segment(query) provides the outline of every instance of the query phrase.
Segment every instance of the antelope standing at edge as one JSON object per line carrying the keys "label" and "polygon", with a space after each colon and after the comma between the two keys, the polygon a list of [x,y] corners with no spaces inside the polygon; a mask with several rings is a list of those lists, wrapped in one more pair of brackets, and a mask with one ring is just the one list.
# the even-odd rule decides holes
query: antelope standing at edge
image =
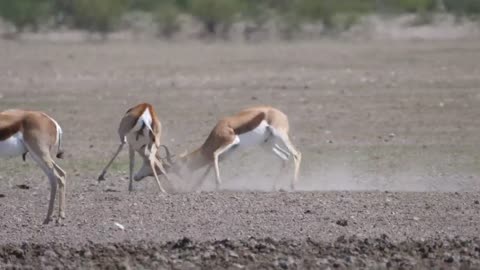
{"label": "antelope standing at edge", "polygon": [[[294,166],[294,175],[291,182],[291,190],[295,189],[295,185],[298,180],[298,176],[301,160],[301,153],[295,149],[289,138],[289,124],[287,116],[279,110],[268,106],[260,106],[245,109],[234,115],[223,118],[217,123],[206,140],[201,147],[187,154],[180,155],[178,159],[171,163],[171,154],[166,147],[167,158],[170,163],[166,171],[172,171],[179,176],[183,168],[187,168],[190,173],[208,165],[208,167],[205,172],[197,181],[194,186],[194,190],[200,187],[212,167],[214,167],[216,176],[216,187],[219,188],[222,182],[219,169],[219,159],[231,154],[236,149],[251,146],[261,146],[268,151],[271,151],[283,161],[283,168],[290,157],[293,156]],[[143,175],[139,175],[139,177],[144,177],[152,174],[152,171],[145,171]]]}
{"label": "antelope standing at edge", "polygon": [[57,185],[59,188],[59,213],[58,222],[65,217],[65,196],[66,174],[55,162],[51,156],[52,147],[58,145],[56,157],[63,158],[63,151],[61,147],[62,133],[62,129],[56,121],[43,112],[18,110],[7,110],[0,113],[0,157],[13,157],[22,155],[25,161],[25,155],[29,152],[32,158],[44,172],[48,177],[50,184],[50,200],[46,218],[44,224],[50,223],[52,217],[55,200],[57,192]]}
{"label": "antelope standing at edge", "polygon": [[[169,180],[161,161],[156,157],[160,146],[161,132],[162,127],[158,117],[153,108],[153,106],[147,103],[141,103],[129,109],[121,120],[118,130],[118,134],[120,138],[120,145],[112,158],[108,163],[98,178],[98,181],[105,180],[105,174],[126,143],[129,145],[129,191],[133,191],[133,179],[138,181],[144,178],[136,176],[146,170],[152,171],[161,192],[166,192],[159,180],[157,172],[154,168],[157,166],[168,181]],[[144,162],[142,167],[137,174],[133,176],[134,163],[135,159],[135,151],[142,157]]]}

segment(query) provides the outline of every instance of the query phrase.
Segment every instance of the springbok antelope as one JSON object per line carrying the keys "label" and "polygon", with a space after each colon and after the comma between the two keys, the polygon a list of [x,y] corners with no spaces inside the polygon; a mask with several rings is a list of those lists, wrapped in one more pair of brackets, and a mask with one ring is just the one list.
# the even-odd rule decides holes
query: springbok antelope
{"label": "springbok antelope", "polygon": [[50,184],[50,200],[46,218],[44,224],[50,223],[52,217],[55,200],[57,192],[57,185],[59,188],[59,211],[58,222],[65,217],[65,196],[66,174],[54,161],[51,156],[52,147],[58,145],[56,157],[63,158],[63,151],[61,147],[62,135],[62,129],[56,121],[45,113],[36,111],[12,110],[0,112],[0,157],[13,157],[23,155],[24,160],[26,153],[30,153],[32,158],[44,172],[48,177]]}
{"label": "springbok antelope", "polygon": [[[157,157],[157,153],[159,149],[162,127],[158,117],[153,108],[153,106],[147,103],[141,103],[129,109],[121,120],[118,130],[118,134],[120,138],[120,144],[117,150],[98,178],[98,181],[105,180],[105,174],[126,143],[129,145],[129,191],[133,191],[133,179],[139,181],[144,178],[136,176],[147,170],[152,171],[159,188],[162,193],[166,192],[159,180],[158,175],[155,169],[155,164],[160,170],[160,171],[169,182],[165,169],[160,161]],[[135,159],[135,151],[143,158],[143,166],[134,177],[133,172]]]}
{"label": "springbok antelope", "polygon": [[[194,186],[194,190],[200,187],[212,167],[215,167],[216,179],[217,190],[222,183],[219,168],[219,158],[224,158],[232,153],[234,149],[252,146],[261,146],[268,151],[271,151],[283,161],[283,168],[290,157],[293,156],[294,166],[294,176],[291,182],[291,190],[295,189],[295,185],[298,180],[298,176],[301,160],[301,153],[295,149],[289,138],[289,124],[287,116],[279,110],[268,106],[263,106],[259,107],[253,107],[245,109],[234,115],[220,119],[202,146],[192,152],[186,154],[180,155],[178,159],[172,162],[170,153],[166,147],[167,158],[170,163],[166,171],[172,171],[176,174],[181,176],[181,172],[185,167],[190,173],[208,165],[208,167],[203,175],[199,178]],[[144,172],[147,176],[153,172]]]}

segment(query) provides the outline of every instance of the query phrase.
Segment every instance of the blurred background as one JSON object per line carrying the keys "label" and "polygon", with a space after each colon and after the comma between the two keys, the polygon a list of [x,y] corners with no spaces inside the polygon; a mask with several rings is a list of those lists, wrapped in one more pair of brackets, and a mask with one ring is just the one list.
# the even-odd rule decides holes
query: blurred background
{"label": "blurred background", "polygon": [[363,35],[382,24],[389,22],[392,27],[409,27],[433,24],[448,21],[452,24],[464,24],[478,19],[480,12],[480,1],[476,0],[104,0],[100,1],[92,0],[0,0],[0,16],[3,21],[3,35],[8,38],[18,38],[19,34],[29,32],[40,32],[74,30],[82,30],[94,35],[89,36],[104,39],[113,32],[125,31],[134,34],[136,38],[143,36],[157,37],[163,39],[179,38],[238,39],[246,40],[311,38],[336,35],[355,30]]}

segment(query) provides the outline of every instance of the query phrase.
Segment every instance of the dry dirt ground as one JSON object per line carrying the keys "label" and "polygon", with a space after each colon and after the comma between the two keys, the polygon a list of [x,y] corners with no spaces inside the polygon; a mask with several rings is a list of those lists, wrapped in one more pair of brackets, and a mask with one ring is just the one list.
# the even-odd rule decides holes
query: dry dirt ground
{"label": "dry dirt ground", "polygon": [[[99,43],[29,41],[17,42],[0,41],[0,110],[19,108],[45,110],[63,126],[66,157],[58,163],[68,172],[67,217],[63,225],[41,225],[47,206],[49,190],[47,179],[30,158],[2,160],[0,164],[0,267],[51,268],[206,268],[289,268],[480,268],[480,159],[480,48],[478,39],[457,41],[362,42],[330,41],[248,45],[240,44],[177,44],[123,41]],[[236,154],[220,165],[224,183],[222,192],[213,192],[213,175],[199,193],[159,194],[152,177],[136,183],[136,191],[127,192],[127,150],[122,153],[102,184],[95,179],[118,145],[117,124],[128,107],[146,100],[155,106],[164,126],[163,140],[176,154],[200,146],[218,118],[250,105],[270,104],[283,110],[290,117],[292,141],[304,155],[298,192],[287,191],[293,168],[280,171],[280,163],[273,155],[254,150]],[[188,190],[188,183],[176,179],[175,186],[180,190]],[[279,190],[272,192],[275,178]]]}

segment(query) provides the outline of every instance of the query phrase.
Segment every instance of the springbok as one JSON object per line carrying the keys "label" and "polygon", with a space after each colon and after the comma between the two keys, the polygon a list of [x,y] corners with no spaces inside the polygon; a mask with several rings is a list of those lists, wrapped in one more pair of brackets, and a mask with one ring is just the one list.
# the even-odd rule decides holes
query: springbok
{"label": "springbok", "polygon": [[62,129],[56,121],[45,113],[37,111],[14,110],[0,111],[0,157],[13,157],[22,155],[25,160],[25,154],[29,152],[32,158],[44,172],[48,177],[50,184],[50,200],[46,218],[44,224],[50,223],[52,216],[58,185],[59,189],[59,215],[57,222],[65,218],[65,196],[66,174],[54,161],[51,156],[52,147],[58,145],[56,157],[63,158],[63,151],[61,147],[62,135]]}
{"label": "springbok", "polygon": [[[298,176],[301,160],[301,153],[297,151],[291,142],[288,134],[289,130],[289,124],[287,116],[279,110],[268,106],[260,106],[245,109],[234,115],[222,118],[215,126],[206,140],[201,147],[189,153],[180,155],[178,159],[172,162],[172,157],[166,146],[165,148],[169,165],[166,171],[172,171],[181,177],[181,172],[185,167],[190,174],[195,171],[208,165],[205,173],[195,182],[194,189],[200,187],[212,167],[215,167],[216,179],[216,186],[218,190],[222,182],[219,169],[219,158],[224,158],[232,153],[234,149],[252,146],[262,146],[266,151],[271,151],[283,161],[283,168],[291,156],[293,156],[294,166],[294,175],[291,182],[291,189],[295,190],[295,185],[298,180]],[[145,171],[138,177],[144,177],[152,174],[152,171]]]}
{"label": "springbok", "polygon": [[[147,170],[152,171],[159,188],[162,193],[166,192],[159,180],[158,175],[155,169],[155,164],[160,170],[160,171],[169,182],[165,169],[157,156],[160,145],[162,127],[159,118],[151,105],[147,103],[141,103],[129,109],[121,120],[118,130],[118,134],[120,138],[120,144],[117,150],[98,178],[98,182],[105,180],[105,174],[126,143],[129,145],[129,191],[133,191],[133,179],[139,181],[145,177],[138,177],[137,174]],[[135,159],[135,151],[143,158],[143,166],[134,177],[133,172]]]}

